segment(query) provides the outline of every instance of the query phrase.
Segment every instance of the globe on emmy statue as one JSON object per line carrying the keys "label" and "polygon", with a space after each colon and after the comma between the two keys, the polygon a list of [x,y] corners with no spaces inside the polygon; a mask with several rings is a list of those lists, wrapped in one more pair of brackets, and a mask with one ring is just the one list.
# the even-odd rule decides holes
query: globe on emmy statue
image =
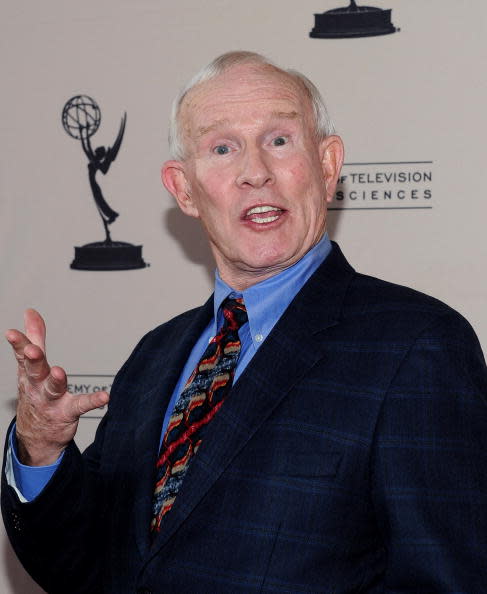
{"label": "globe on emmy statue", "polygon": [[391,9],[384,9],[368,6],[357,6],[356,1],[351,0],[348,7],[332,9],[320,14],[315,14],[315,25],[308,36],[315,38],[342,38],[367,37],[391,34],[399,30],[392,25],[391,18]]}
{"label": "globe on emmy statue", "polygon": [[138,246],[125,242],[112,240],[110,232],[110,226],[119,215],[107,202],[97,181],[96,175],[99,171],[105,175],[116,158],[123,139],[126,122],[126,113],[122,118],[118,135],[112,147],[99,146],[93,150],[90,139],[95,134],[99,127],[101,119],[101,112],[96,102],[91,98],[85,95],[77,95],[67,101],[62,112],[62,122],[64,129],[69,136],[80,141],[84,152],[88,160],[88,176],[95,204],[102,221],[105,233],[105,240],[94,242],[75,248],[75,256],[70,268],[81,270],[122,270],[144,268],[146,264],[142,257],[142,246]]}

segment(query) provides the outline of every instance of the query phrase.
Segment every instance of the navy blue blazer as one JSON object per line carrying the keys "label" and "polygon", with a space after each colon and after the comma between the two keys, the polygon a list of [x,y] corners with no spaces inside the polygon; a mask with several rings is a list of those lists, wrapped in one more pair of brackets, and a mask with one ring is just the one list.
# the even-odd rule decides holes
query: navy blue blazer
{"label": "navy blue blazer", "polygon": [[477,340],[469,324],[448,306],[415,291],[355,273],[335,244],[330,255],[297,295],[237,382],[209,428],[159,536],[151,546],[149,528],[155,463],[163,416],[171,393],[192,346],[212,315],[212,298],[200,308],[182,314],[146,335],[118,374],[112,389],[111,403],[93,444],[82,455],[72,443],[52,480],[35,501],[21,505],[13,489],[3,483],[2,508],[8,533],[16,552],[32,576],[50,593],[287,593],[458,593],[480,594],[487,591],[487,369]]}

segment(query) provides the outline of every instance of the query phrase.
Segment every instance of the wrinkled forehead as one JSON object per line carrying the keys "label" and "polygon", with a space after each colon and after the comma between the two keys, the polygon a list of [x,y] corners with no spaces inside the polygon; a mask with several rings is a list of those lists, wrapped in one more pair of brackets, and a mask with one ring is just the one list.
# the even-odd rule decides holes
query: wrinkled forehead
{"label": "wrinkled forehead", "polygon": [[246,64],[232,67],[210,80],[199,84],[192,88],[184,98],[179,111],[179,121],[186,139],[194,137],[196,127],[203,125],[211,125],[212,121],[221,119],[223,108],[228,105],[237,106],[241,104],[247,107],[255,104],[257,112],[264,107],[277,103],[281,103],[286,111],[297,111],[305,117],[313,118],[311,100],[302,82],[289,74],[279,69],[269,65]]}

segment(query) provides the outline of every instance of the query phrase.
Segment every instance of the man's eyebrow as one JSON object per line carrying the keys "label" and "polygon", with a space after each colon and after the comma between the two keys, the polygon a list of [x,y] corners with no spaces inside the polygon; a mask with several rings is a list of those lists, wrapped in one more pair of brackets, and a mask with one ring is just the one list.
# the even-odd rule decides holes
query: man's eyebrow
{"label": "man's eyebrow", "polygon": [[196,134],[197,138],[199,138],[210,132],[211,132],[229,123],[229,119],[220,119],[222,120],[217,120],[215,121],[211,124],[207,126],[202,126],[197,129]]}
{"label": "man's eyebrow", "polygon": [[299,118],[301,114],[295,111],[286,112],[280,111],[275,111],[271,114],[273,118],[284,119],[294,119]]}
{"label": "man's eyebrow", "polygon": [[[228,125],[230,121],[227,118],[223,119],[217,120],[207,126],[201,126],[197,129],[196,134],[197,138],[200,138],[208,133],[213,131],[225,125]],[[270,116],[274,119],[295,119],[300,117],[300,113],[296,111],[284,112],[286,111],[273,111]]]}

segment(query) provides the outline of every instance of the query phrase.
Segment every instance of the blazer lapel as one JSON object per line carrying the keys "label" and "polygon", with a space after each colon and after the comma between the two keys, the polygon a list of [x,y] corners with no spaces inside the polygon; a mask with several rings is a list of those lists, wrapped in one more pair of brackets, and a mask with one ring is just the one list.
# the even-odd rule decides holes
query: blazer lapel
{"label": "blazer lapel", "polygon": [[138,385],[138,393],[135,429],[135,459],[140,462],[140,477],[137,484],[134,519],[136,524],[135,531],[137,544],[143,557],[150,549],[150,534],[149,529],[152,511],[152,499],[155,477],[155,468],[164,416],[175,386],[192,348],[213,314],[213,295],[196,314],[189,324],[185,322],[182,328],[173,330],[178,342],[174,349],[168,349],[164,344],[164,349],[148,354],[151,358],[150,369],[140,376],[150,378],[144,385]]}
{"label": "blazer lapel", "polygon": [[202,443],[189,468],[171,511],[165,518],[151,552],[151,557],[165,544],[221,475],[234,458],[289,392],[323,356],[323,334],[317,334],[338,323],[343,299],[354,273],[335,243],[334,248],[328,257],[295,298],[267,338],[233,388],[224,405],[208,427]]}

